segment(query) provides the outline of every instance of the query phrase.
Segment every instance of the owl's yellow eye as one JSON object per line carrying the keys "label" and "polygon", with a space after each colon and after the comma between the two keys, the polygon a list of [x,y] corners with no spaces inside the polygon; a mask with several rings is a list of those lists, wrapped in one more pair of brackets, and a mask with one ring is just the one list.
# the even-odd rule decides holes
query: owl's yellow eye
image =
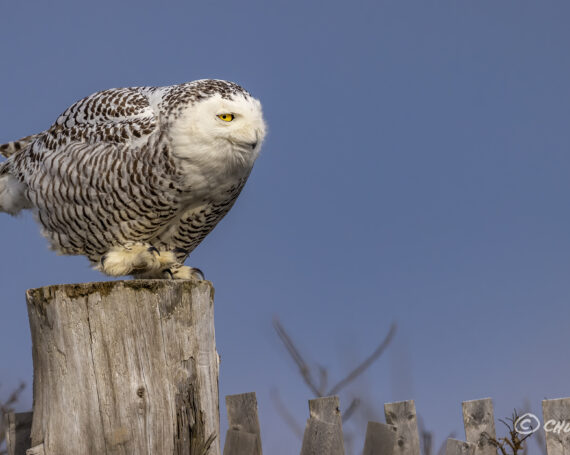
{"label": "owl's yellow eye", "polygon": [[234,115],[233,114],[225,113],[223,114],[221,114],[217,115],[217,117],[224,121],[229,122],[233,120],[234,119]]}

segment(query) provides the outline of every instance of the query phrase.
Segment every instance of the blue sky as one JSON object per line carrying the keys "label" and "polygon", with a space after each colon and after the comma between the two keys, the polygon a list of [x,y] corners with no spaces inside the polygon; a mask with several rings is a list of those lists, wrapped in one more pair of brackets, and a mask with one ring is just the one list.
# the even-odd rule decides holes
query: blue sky
{"label": "blue sky", "polygon": [[[563,1],[395,1],[317,2],[287,1],[194,2],[102,1],[94,2],[1,2],[0,143],[46,129],[69,104],[97,90],[119,86],[166,85],[207,77],[237,81],[262,101],[270,132],[248,184],[233,210],[193,254],[188,263],[200,267],[216,287],[216,330],[221,361],[220,394],[257,391],[265,452],[278,455],[297,452],[301,444],[278,417],[269,392],[275,387],[302,425],[307,416],[309,394],[270,325],[277,315],[312,362],[325,365],[336,378],[372,350],[395,320],[400,327],[392,347],[350,391],[366,395],[368,404],[382,412],[383,402],[413,398],[426,424],[440,440],[454,429],[462,439],[461,401],[493,396],[497,417],[506,417],[527,398],[537,411],[542,399],[569,396],[570,363],[565,362],[570,345],[570,246],[569,183],[570,153],[570,3]],[[56,283],[96,281],[106,278],[89,269],[87,259],[58,256],[50,252],[31,216],[12,218],[4,214],[0,218],[3,242],[0,264],[0,397],[22,378],[30,384],[21,409],[31,407],[31,349],[24,295],[25,289]]]}

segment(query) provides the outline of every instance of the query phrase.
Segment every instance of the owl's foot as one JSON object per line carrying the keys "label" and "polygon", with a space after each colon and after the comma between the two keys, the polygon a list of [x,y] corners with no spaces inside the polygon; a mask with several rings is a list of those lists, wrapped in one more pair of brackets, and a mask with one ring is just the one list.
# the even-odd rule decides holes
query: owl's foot
{"label": "owl's foot", "polygon": [[174,253],[167,251],[159,252],[156,248],[146,244],[130,244],[125,246],[114,247],[107,252],[102,258],[100,264],[97,268],[104,273],[111,276],[138,275],[155,275],[163,270],[171,267],[178,262]]}
{"label": "owl's foot", "polygon": [[183,264],[176,264],[165,271],[167,273],[169,278],[179,280],[204,280],[205,278],[203,273],[200,269],[182,265]]}

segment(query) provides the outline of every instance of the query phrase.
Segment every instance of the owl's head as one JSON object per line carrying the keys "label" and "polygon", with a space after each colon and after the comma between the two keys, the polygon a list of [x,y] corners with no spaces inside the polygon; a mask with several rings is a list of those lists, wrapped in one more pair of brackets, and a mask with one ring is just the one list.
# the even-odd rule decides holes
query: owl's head
{"label": "owl's head", "polygon": [[192,103],[189,103],[173,126],[173,135],[178,156],[192,160],[221,159],[236,165],[252,166],[260,151],[261,145],[266,135],[266,127],[263,117],[261,103],[242,88],[234,83],[216,80],[204,80],[193,82],[196,95]]}

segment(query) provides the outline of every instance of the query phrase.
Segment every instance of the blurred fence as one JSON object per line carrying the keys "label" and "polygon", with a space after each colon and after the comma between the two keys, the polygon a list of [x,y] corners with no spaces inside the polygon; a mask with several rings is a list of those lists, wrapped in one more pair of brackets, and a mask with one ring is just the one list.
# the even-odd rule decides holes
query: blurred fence
{"label": "blurred fence", "polygon": [[[504,422],[510,431],[507,437],[497,439],[492,400],[487,398],[463,402],[463,420],[467,440],[448,439],[444,455],[488,455],[529,453],[524,447],[525,439],[541,427],[545,430],[547,455],[570,455],[570,398],[543,401],[543,419],[527,413],[509,422]],[[386,423],[368,422],[365,439],[362,443],[363,455],[420,455],[420,442],[414,400],[384,404]],[[342,424],[338,396],[309,400],[309,414],[302,443],[300,455],[344,455]],[[262,455],[261,435],[255,393],[226,396],[226,402],[229,428],[226,434],[223,455]],[[25,455],[29,440],[32,413],[9,414],[9,425],[7,437],[9,455]],[[35,455],[35,452],[27,451],[28,455]]]}
{"label": "blurred fence", "polygon": [[[527,438],[542,427],[546,432],[547,455],[570,455],[570,398],[543,401],[543,418],[527,413],[507,421],[501,421],[508,427],[508,435],[503,438],[497,438],[492,400],[487,398],[463,402],[463,421],[465,429],[466,441],[448,438],[444,455],[480,455],[517,454],[530,453],[523,448]],[[420,455],[420,442],[414,400],[384,404],[386,423],[369,422],[363,444],[363,455]],[[310,417],[307,421],[300,455],[344,455],[342,424],[338,396],[309,400]],[[225,397],[228,410],[229,426],[223,455],[262,455],[261,443],[255,393]]]}

